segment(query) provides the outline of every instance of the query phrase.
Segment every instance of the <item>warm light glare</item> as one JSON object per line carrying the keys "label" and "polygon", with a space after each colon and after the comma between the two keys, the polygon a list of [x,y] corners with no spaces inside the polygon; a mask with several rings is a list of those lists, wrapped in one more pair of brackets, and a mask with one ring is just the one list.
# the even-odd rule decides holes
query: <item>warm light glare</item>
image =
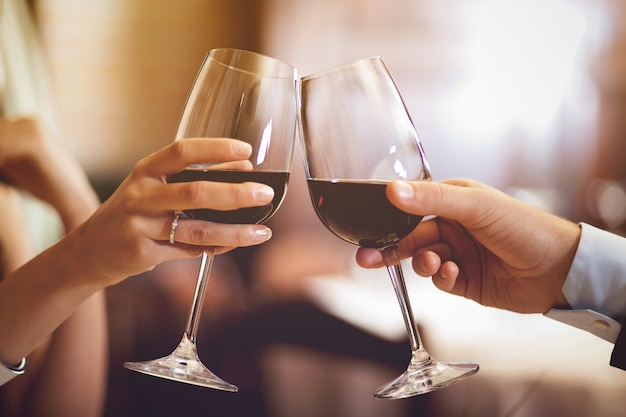
{"label": "warm light glare", "polygon": [[262,135],[259,146],[259,151],[257,157],[256,165],[260,166],[265,160],[270,145],[272,132],[272,120],[270,120],[264,129]]}
{"label": "warm light glare", "polygon": [[601,220],[610,228],[622,225],[626,220],[626,191],[622,185],[617,181],[594,179],[590,184],[587,191],[586,202],[587,208],[593,216]]}
{"label": "warm light glare", "polygon": [[459,51],[462,66],[467,69],[465,76],[449,86],[448,91],[443,94],[439,106],[445,126],[457,130],[452,134],[476,142],[487,142],[495,140],[512,130],[535,134],[546,131],[553,123],[568,88],[576,78],[578,70],[576,63],[577,55],[586,26],[586,17],[572,5],[560,0],[544,0],[512,1],[493,0],[482,2],[472,9],[466,19],[466,35],[459,40]]}

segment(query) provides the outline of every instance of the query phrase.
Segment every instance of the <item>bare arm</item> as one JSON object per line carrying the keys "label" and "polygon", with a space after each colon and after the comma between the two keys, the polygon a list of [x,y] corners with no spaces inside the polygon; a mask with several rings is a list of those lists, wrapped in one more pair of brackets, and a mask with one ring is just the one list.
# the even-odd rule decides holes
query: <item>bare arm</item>
{"label": "bare arm", "polygon": [[[33,351],[30,356],[29,371],[20,378],[3,388],[4,405],[10,415],[35,415],[96,416],[101,415],[106,385],[107,353],[107,331],[104,293],[100,291],[78,306],[75,312]],[[40,199],[54,208],[62,220],[66,230],[71,230],[89,217],[100,204],[80,165],[56,142],[50,133],[33,118],[0,119],[0,170],[5,180]],[[7,185],[3,185],[5,198],[0,200],[0,226],[3,254],[1,264],[3,277],[8,276],[36,254],[34,246],[29,240],[30,234],[28,229],[29,219],[25,217],[23,203],[16,193]],[[6,308],[13,308],[22,298],[14,298],[4,304]],[[5,286],[1,284],[0,290],[8,288],[7,296],[20,296],[12,292],[10,283]],[[32,294],[32,290],[23,296],[27,298]]]}

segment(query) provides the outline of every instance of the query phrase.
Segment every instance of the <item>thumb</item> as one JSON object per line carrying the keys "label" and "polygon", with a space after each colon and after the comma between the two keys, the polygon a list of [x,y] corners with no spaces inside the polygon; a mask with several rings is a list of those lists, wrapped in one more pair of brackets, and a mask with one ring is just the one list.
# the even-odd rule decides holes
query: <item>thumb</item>
{"label": "thumb", "polygon": [[463,179],[456,179],[439,182],[425,181],[392,181],[387,188],[387,196],[391,203],[406,212],[422,216],[432,215],[449,219],[465,224],[484,217],[485,212],[489,210],[494,205],[489,203],[489,199],[494,200],[499,193],[497,190],[477,182]]}

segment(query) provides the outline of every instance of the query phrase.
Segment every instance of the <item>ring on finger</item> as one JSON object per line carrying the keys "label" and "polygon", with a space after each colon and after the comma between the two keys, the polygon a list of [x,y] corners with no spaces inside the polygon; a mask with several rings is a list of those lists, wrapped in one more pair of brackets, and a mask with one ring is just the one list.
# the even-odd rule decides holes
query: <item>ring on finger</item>
{"label": "ring on finger", "polygon": [[175,244],[175,233],[178,226],[179,221],[181,214],[182,213],[177,211],[175,214],[174,218],[172,221],[170,229],[169,240],[170,244]]}

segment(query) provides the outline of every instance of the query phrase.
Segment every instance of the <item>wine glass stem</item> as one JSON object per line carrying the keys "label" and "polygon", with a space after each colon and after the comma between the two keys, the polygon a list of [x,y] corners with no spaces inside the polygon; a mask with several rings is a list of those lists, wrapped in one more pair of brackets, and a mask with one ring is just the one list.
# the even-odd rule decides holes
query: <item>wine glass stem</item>
{"label": "wine glass stem", "polygon": [[196,286],[191,309],[187,323],[185,333],[190,341],[195,345],[199,321],[209,276],[215,254],[215,246],[211,249],[208,249],[203,252],[201,262],[199,273]]}
{"label": "wine glass stem", "polygon": [[425,353],[424,358],[418,359],[429,360],[428,354],[422,348],[422,343],[414,320],[402,269],[398,255],[396,245],[382,250],[382,255],[394,288],[395,293],[401,309],[403,318],[406,326],[414,360],[420,351]]}

